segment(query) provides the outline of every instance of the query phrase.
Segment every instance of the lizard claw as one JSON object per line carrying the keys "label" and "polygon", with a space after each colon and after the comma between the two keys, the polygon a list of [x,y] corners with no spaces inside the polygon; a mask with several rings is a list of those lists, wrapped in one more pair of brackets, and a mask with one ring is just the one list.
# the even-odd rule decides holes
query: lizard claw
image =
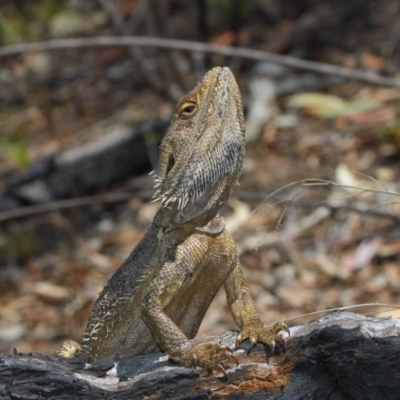
{"label": "lizard claw", "polygon": [[219,363],[216,365],[220,368],[217,368],[223,373],[225,381],[228,381],[228,377],[226,372],[222,364],[220,363]]}
{"label": "lizard claw", "polygon": [[252,326],[254,325],[246,326],[242,332],[237,336],[236,345],[237,348],[244,340],[248,339],[250,342],[250,346],[248,350],[247,349],[247,354],[250,354],[252,350],[258,342],[264,344],[264,348],[268,356],[275,353],[276,343],[279,343],[282,347],[285,352],[286,350],[285,339],[281,333],[279,332],[284,331],[290,334],[289,330],[285,324],[279,321],[275,323],[271,328],[265,328],[261,325]]}
{"label": "lizard claw", "polygon": [[270,342],[270,354],[274,354],[276,344],[275,340],[272,340],[271,344]]}

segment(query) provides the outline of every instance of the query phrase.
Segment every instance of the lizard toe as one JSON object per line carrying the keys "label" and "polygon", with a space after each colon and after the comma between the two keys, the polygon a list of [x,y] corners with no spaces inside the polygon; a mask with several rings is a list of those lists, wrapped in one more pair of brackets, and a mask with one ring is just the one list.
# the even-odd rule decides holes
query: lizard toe
{"label": "lizard toe", "polygon": [[279,333],[283,331],[287,333],[290,337],[290,331],[286,324],[285,324],[281,321],[276,321],[273,326],[270,328],[272,333],[278,334]]}

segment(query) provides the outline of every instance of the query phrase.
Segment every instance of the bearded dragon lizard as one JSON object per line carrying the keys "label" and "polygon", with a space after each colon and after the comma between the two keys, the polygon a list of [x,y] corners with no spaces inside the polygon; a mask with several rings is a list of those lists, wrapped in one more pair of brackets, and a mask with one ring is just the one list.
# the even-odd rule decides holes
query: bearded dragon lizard
{"label": "bearded dragon lizard", "polygon": [[[225,228],[224,220],[219,214],[220,209],[229,199],[233,185],[237,182],[242,168],[245,127],[240,92],[229,68],[216,67],[208,72],[194,89],[178,102],[172,122],[161,144],[159,164],[153,173],[158,188],[154,198],[161,200],[161,206],[146,234],[124,263],[111,278],[94,304],[81,344],[81,349],[86,361],[90,363],[106,357],[116,359],[163,350],[170,358],[184,366],[191,367],[195,365],[224,372],[221,362],[235,359],[230,349],[213,342],[194,345],[190,340],[196,335],[205,313],[220,287],[224,285],[234,320],[242,331],[237,337],[237,345],[248,338],[252,348],[257,342],[270,346],[272,352],[277,341],[284,347],[285,341],[280,331],[289,329],[279,321],[271,328],[265,328],[244,280],[233,239]],[[67,344],[58,351],[62,355],[69,355]]]}

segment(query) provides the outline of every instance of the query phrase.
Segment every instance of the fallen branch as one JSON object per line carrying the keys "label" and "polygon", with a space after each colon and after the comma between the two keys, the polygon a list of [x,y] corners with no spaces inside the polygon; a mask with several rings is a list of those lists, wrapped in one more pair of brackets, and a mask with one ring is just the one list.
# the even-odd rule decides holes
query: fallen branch
{"label": "fallen branch", "polygon": [[[297,399],[397,399],[400,392],[400,320],[388,318],[370,318],[347,312],[336,312],[313,322],[290,328],[291,336],[287,341],[287,351],[283,354],[277,349],[276,354],[266,362],[264,346],[258,345],[250,355],[246,355],[247,343],[233,353],[239,360],[239,367],[232,366],[226,369],[228,381],[224,380],[222,374],[205,375],[198,369],[185,368],[171,364],[163,354],[155,353],[122,360],[113,368],[114,362],[104,362],[90,368],[83,368],[83,362],[71,364],[38,353],[28,354],[0,355],[0,398],[36,398],[57,399],[61,398],[92,399],[108,398],[119,399],[136,398],[159,399],[171,398],[178,399],[188,398],[195,400],[224,397],[246,399],[292,400]],[[233,332],[222,332],[211,339],[232,348],[237,335]]]}
{"label": "fallen branch", "polygon": [[293,57],[285,55],[276,54],[264,51],[237,47],[228,47],[198,42],[187,41],[149,37],[130,36],[128,37],[100,37],[65,39],[58,39],[42,42],[24,43],[0,48],[0,57],[10,56],[26,52],[58,50],[63,49],[95,47],[123,46],[130,47],[154,47],[168,49],[182,50],[195,52],[221,54],[227,56],[233,56],[262,61],[267,61],[298,69],[312,71],[323,74],[330,74],[356,80],[365,82],[376,85],[400,88],[400,81],[396,79],[381,76],[371,71],[355,70],[339,66],[318,62],[303,60]]}

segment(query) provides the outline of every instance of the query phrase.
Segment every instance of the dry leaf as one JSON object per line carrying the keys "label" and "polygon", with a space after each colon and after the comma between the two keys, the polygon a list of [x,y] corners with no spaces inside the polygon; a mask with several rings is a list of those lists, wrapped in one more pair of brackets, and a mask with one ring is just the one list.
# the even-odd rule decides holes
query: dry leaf
{"label": "dry leaf", "polygon": [[299,108],[305,112],[314,116],[322,118],[332,118],[344,116],[349,116],[376,109],[379,107],[379,103],[371,100],[365,100],[347,101],[337,96],[313,92],[309,92],[307,93],[301,93],[290,96],[286,98],[286,103],[288,107]]}

